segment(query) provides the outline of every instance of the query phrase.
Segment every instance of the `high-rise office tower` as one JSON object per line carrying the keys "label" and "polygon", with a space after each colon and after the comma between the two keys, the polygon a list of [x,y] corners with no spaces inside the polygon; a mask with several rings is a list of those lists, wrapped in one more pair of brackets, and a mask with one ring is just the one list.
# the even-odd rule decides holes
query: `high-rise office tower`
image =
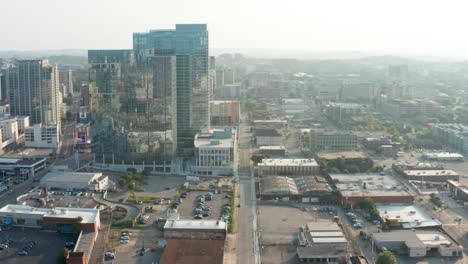
{"label": "high-rise office tower", "polygon": [[177,152],[180,154],[188,154],[193,148],[194,135],[204,129],[209,129],[209,67],[208,44],[208,33],[206,24],[177,24],[175,30],[152,30],[146,33],[134,33],[133,38],[133,46],[139,66],[144,61],[146,57],[153,55],[170,55],[176,57],[176,100],[177,122]]}
{"label": "high-rise office tower", "polygon": [[150,128],[152,131],[163,132],[163,141],[166,143],[162,147],[164,157],[165,156],[170,155],[171,156],[175,154],[176,148],[176,144],[174,143],[169,144],[169,141],[176,142],[177,134],[176,87],[176,56],[167,55],[169,56],[159,55],[161,56],[148,56],[146,63],[146,75],[148,79],[148,84],[152,89],[152,97],[149,101],[149,105],[146,116],[153,126]]}
{"label": "high-rise office tower", "polygon": [[12,115],[25,116],[30,116],[30,120],[31,124],[39,124],[48,125],[55,124],[60,128],[60,120],[59,79],[57,66],[48,64],[47,60],[17,60],[7,69],[7,79],[10,102],[10,112]]}
{"label": "high-rise office tower", "polygon": [[64,87],[62,92],[64,97],[73,97],[73,74],[72,70],[65,70],[59,72],[59,79],[60,85],[62,85]]}
{"label": "high-rise office tower", "polygon": [[7,100],[8,96],[7,95],[7,87],[6,74],[6,70],[0,70],[0,101],[4,101]]}
{"label": "high-rise office tower", "polygon": [[386,94],[391,98],[406,99],[410,98],[412,95],[412,89],[411,85],[409,81],[409,71],[407,65],[390,65],[388,69],[387,80]]}

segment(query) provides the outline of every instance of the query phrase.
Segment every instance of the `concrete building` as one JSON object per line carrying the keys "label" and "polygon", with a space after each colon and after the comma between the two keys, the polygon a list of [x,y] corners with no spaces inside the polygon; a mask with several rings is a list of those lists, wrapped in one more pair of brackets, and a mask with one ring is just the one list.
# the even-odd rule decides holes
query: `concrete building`
{"label": "concrete building", "polygon": [[468,202],[468,177],[462,176],[459,181],[448,180],[447,182],[448,184],[448,188],[450,192],[456,200],[460,200],[464,202]]}
{"label": "concrete building", "polygon": [[366,82],[358,80],[354,81],[348,80],[344,81],[340,90],[339,97],[341,101],[352,100],[366,100],[370,101],[376,94],[376,90],[373,83],[369,82]]}
{"label": "concrete building", "polygon": [[328,200],[332,190],[329,188],[325,179],[319,176],[305,176],[297,177],[275,176],[271,175],[267,177],[261,177],[258,186],[259,191],[256,197],[265,200],[270,200],[293,201],[307,203],[318,203],[322,200]]}
{"label": "concrete building", "polygon": [[358,173],[356,174],[329,174],[330,179],[334,184],[339,193],[339,197],[342,205],[352,205],[362,200],[367,197],[371,198],[374,202],[381,203],[399,203],[412,202],[413,198],[406,190],[405,186],[392,176],[388,175],[374,174]]}
{"label": "concrete building", "polygon": [[218,88],[218,93],[216,97],[217,98],[221,98],[231,100],[235,100],[235,99],[239,100],[241,96],[242,90],[242,84],[240,83],[234,83],[232,84],[226,84],[224,85],[220,88]]}
{"label": "concrete building", "polygon": [[394,252],[399,255],[406,255],[410,257],[425,257],[429,252],[432,257],[435,253],[442,257],[456,257],[463,256],[463,247],[453,240],[446,234],[444,234],[439,231],[430,231],[432,230],[422,231],[399,230],[395,231],[389,232],[372,233],[371,238],[375,247],[380,250],[385,249]]}
{"label": "concrete building", "polygon": [[376,138],[372,137],[367,137],[363,139],[362,138],[361,143],[365,148],[373,150],[378,150],[383,145],[388,145],[392,142],[390,138],[386,137],[380,137]]}
{"label": "concrete building", "polygon": [[319,166],[314,159],[263,159],[262,162],[257,165],[259,175],[262,176],[272,175],[291,176],[308,176],[319,175]]}
{"label": "concrete building", "polygon": [[392,99],[388,100],[382,100],[381,107],[382,111],[387,114],[391,115],[395,117],[410,117],[423,116],[430,117],[435,115],[439,113],[443,108],[441,105],[434,101],[423,99],[402,100],[398,99]]}
{"label": "concrete building", "polygon": [[226,222],[219,220],[168,220],[164,226],[163,230],[165,239],[196,239],[203,240],[207,239],[212,240],[225,240],[227,232],[227,226]]}
{"label": "concrete building", "polygon": [[464,156],[458,153],[440,152],[425,152],[422,154],[422,158],[427,160],[434,161],[442,161],[442,162],[446,161],[463,162],[464,160]]}
{"label": "concrete building", "polygon": [[40,181],[40,187],[46,187],[52,190],[56,189],[61,190],[70,190],[103,191],[109,189],[109,181],[108,176],[106,176],[101,173],[70,172],[62,172],[54,171],[46,174]]}
{"label": "concrete building", "polygon": [[337,151],[341,151],[352,150],[357,149],[358,145],[358,140],[356,135],[349,131],[337,131],[318,129],[311,129],[309,138],[310,142],[310,151],[314,153],[321,151],[330,151],[332,152]]}
{"label": "concrete building", "polygon": [[302,114],[307,110],[304,99],[296,98],[289,98],[285,99],[282,99],[281,104],[281,108],[283,112],[287,115]]}
{"label": "concrete building", "polygon": [[9,146],[12,146],[16,144],[21,143],[20,141],[24,140],[24,134],[25,128],[29,127],[29,117],[14,117],[6,116],[0,119],[0,151],[2,151]]}
{"label": "concrete building", "polygon": [[73,71],[71,70],[62,70],[60,71],[59,72],[59,83],[64,87],[62,90],[63,97],[73,97]]}
{"label": "concrete building", "polygon": [[224,70],[224,85],[227,85],[235,83],[236,80],[235,75],[235,71],[234,69],[225,67]]}
{"label": "concrete building", "polygon": [[413,204],[409,203],[395,203],[391,204],[376,204],[375,207],[379,211],[381,219],[385,222],[391,227],[407,229],[423,228],[432,227],[436,227],[441,226],[441,222],[434,218],[430,216],[422,209]]}
{"label": "concrete building", "polygon": [[436,124],[430,124],[431,131],[434,136],[443,143],[447,145],[455,150],[464,154],[468,154],[468,126],[460,124],[456,124],[438,123]]}
{"label": "concrete building", "polygon": [[360,115],[364,112],[364,108],[362,105],[353,103],[339,103],[331,102],[326,106],[325,110],[328,117],[330,119],[336,122],[341,122],[345,121],[350,118],[348,117]]}
{"label": "concrete building", "polygon": [[47,60],[16,60],[8,69],[8,84],[10,107],[10,113],[14,116],[29,116],[32,124],[55,125],[60,128],[60,107],[59,75],[57,66],[49,65]]}
{"label": "concrete building", "polygon": [[331,264],[345,263],[346,257],[348,242],[343,232],[336,222],[311,222],[301,227],[298,234],[298,243],[299,245],[296,250],[300,262]]}
{"label": "concrete building", "polygon": [[261,128],[263,129],[256,129],[255,131],[255,135],[256,145],[259,146],[282,146],[283,144],[282,135],[275,129],[266,129]]}
{"label": "concrete building", "polygon": [[210,101],[210,114],[211,126],[225,126],[238,127],[240,120],[240,101]]}
{"label": "concrete building", "polygon": [[235,130],[230,128],[223,129],[214,129],[207,133],[200,133],[195,136],[194,142],[196,157],[196,163],[191,172],[196,175],[219,176],[225,176],[234,175],[237,170],[238,164],[237,135]]}
{"label": "concrete building", "polygon": [[30,127],[25,128],[25,147],[46,148],[58,148],[60,142],[59,137],[59,127],[54,124],[47,126],[40,124],[36,124]]}
{"label": "concrete building", "polygon": [[393,171],[399,174],[403,174],[404,171],[409,170],[443,170],[444,168],[443,166],[438,164],[434,164],[427,162],[410,163],[406,162],[399,161],[394,163],[393,162],[392,167]]}

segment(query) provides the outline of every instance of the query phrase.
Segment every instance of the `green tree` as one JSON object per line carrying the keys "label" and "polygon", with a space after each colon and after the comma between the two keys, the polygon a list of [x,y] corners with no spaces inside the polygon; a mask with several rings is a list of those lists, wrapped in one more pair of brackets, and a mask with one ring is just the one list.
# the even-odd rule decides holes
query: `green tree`
{"label": "green tree", "polygon": [[271,155],[265,154],[253,154],[251,157],[251,159],[254,163],[256,165],[262,161],[264,159],[272,158],[271,157]]}
{"label": "green tree", "polygon": [[357,205],[359,207],[363,209],[370,210],[373,208],[374,208],[374,201],[369,197],[365,197],[365,198],[358,202]]}
{"label": "green tree", "polygon": [[69,250],[67,248],[63,248],[60,252],[61,253],[57,256],[56,261],[57,264],[66,264],[67,262],[67,258],[69,254]]}
{"label": "green tree", "polygon": [[397,264],[397,260],[393,253],[389,251],[385,251],[385,252],[380,253],[377,259],[376,264]]}

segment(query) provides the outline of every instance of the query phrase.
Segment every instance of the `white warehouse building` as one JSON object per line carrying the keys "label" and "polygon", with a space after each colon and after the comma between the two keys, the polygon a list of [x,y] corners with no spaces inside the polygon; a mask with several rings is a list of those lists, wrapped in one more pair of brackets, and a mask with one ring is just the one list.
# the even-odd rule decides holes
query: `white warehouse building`
{"label": "white warehouse building", "polygon": [[95,173],[73,172],[64,172],[54,171],[46,174],[40,181],[40,187],[47,187],[48,189],[71,190],[82,190],[101,191],[109,189],[109,181],[108,176],[106,176],[101,173]]}

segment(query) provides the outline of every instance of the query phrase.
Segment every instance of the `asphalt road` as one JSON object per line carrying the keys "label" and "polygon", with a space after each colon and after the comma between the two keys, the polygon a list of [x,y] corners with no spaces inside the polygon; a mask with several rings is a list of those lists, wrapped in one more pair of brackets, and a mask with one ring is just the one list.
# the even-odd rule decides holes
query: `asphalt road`
{"label": "asphalt road", "polygon": [[239,145],[239,155],[240,159],[239,170],[239,184],[240,204],[241,206],[238,211],[238,224],[237,263],[242,264],[259,264],[258,234],[256,226],[257,222],[255,188],[255,184],[252,171],[252,165],[250,159],[252,152],[251,140],[250,127],[246,126],[245,120],[244,118],[240,126]]}

